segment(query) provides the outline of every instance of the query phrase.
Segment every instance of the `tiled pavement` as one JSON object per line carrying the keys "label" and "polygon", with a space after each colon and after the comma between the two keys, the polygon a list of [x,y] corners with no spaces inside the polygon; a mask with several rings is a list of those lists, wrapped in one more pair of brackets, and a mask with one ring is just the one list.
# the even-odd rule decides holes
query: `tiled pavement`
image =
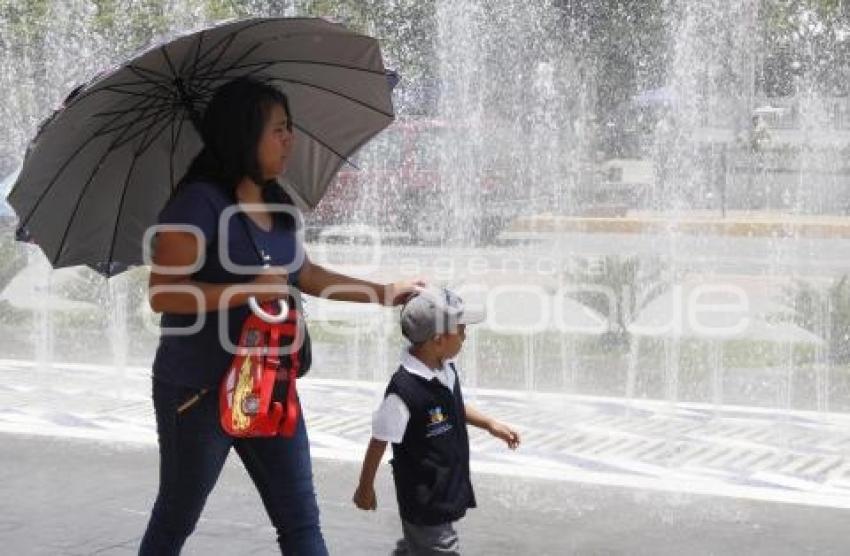
{"label": "tiled pavement", "polygon": [[[850,416],[836,413],[788,412],[751,408],[487,390],[469,390],[467,398],[487,412],[516,426],[523,435],[522,449],[511,453],[498,441],[475,429],[471,433],[474,469],[509,476],[550,479],[795,503],[850,509]],[[110,367],[53,364],[45,369],[30,361],[0,359],[0,430],[5,432],[147,444],[155,443],[148,368],[129,368],[119,372]],[[306,378],[299,385],[315,458],[359,462],[369,436],[370,416],[382,392],[382,383]]]}

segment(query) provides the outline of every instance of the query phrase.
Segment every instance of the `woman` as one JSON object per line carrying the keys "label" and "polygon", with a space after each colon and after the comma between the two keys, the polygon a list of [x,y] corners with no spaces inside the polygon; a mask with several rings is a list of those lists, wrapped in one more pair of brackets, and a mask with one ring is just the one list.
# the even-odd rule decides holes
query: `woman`
{"label": "woman", "polygon": [[[232,446],[236,451],[256,486],[276,531],[282,554],[315,555],[327,554],[319,523],[307,436],[300,410],[296,436],[240,439],[227,436],[219,425],[217,387],[233,356],[226,343],[236,344],[243,323],[250,310],[245,303],[252,294],[261,302],[285,298],[290,286],[308,294],[346,301],[399,304],[418,283],[404,282],[382,285],[337,274],[309,261],[295,235],[296,219],[290,214],[270,213],[268,203],[291,203],[274,180],[283,170],[293,145],[292,122],[286,97],[270,85],[244,78],[226,84],[216,91],[200,123],[204,148],[192,164],[177,191],[161,213],[149,286],[150,307],[162,315],[163,331],[153,366],[153,396],[160,450],[160,486],[139,554],[177,554],[194,527]],[[226,217],[235,207],[250,209]],[[260,265],[271,267],[255,274]]]}

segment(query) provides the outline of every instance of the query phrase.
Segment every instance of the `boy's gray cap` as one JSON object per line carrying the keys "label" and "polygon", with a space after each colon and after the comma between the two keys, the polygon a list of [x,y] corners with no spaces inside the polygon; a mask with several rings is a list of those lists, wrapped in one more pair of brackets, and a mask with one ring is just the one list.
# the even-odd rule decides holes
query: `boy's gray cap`
{"label": "boy's gray cap", "polygon": [[484,321],[484,311],[479,308],[466,307],[461,298],[447,288],[425,288],[406,302],[401,311],[401,327],[403,335],[415,345],[429,340],[438,334],[456,332],[458,325],[478,323]]}

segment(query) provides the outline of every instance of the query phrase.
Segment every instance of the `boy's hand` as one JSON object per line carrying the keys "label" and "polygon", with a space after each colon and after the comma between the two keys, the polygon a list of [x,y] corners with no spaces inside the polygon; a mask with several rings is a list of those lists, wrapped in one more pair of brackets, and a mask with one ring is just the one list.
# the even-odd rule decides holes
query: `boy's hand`
{"label": "boy's hand", "polygon": [[369,486],[359,485],[353,497],[353,501],[358,508],[364,510],[376,510],[377,504],[376,494],[373,486]]}
{"label": "boy's hand", "polygon": [[492,421],[487,429],[490,434],[505,441],[509,448],[513,450],[517,448],[521,442],[520,435],[506,424],[496,421]]}

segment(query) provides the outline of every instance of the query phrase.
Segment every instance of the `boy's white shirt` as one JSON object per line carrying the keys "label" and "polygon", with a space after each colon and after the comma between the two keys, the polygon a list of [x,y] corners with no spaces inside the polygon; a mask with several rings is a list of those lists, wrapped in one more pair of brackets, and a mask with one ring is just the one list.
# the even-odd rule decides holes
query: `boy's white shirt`
{"label": "boy's white shirt", "polygon": [[[389,394],[384,399],[378,409],[373,413],[372,424],[372,437],[377,440],[398,443],[402,441],[410,415],[409,409],[399,396],[395,394]],[[435,378],[444,386],[453,392],[456,376],[450,365],[455,360],[447,360],[441,369],[433,370],[429,368],[405,348],[401,354],[401,365],[406,371],[419,376],[428,380]]]}

